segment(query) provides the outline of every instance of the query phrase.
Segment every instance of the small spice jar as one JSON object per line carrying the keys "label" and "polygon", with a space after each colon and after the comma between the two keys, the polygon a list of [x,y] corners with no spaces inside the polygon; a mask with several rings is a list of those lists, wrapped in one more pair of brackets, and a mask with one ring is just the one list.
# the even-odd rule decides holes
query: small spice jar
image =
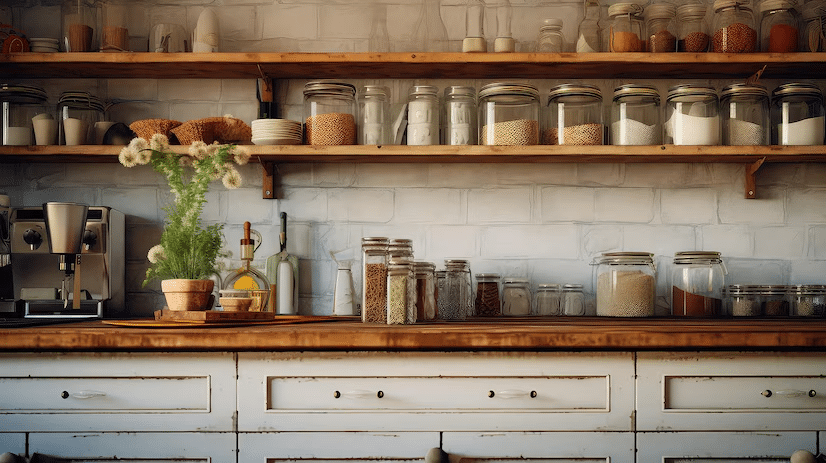
{"label": "small spice jar", "polygon": [[564,47],[565,41],[562,31],[563,21],[558,18],[550,18],[544,20],[540,27],[539,34],[537,39],[536,52],[543,53],[561,53]]}
{"label": "small spice jar", "polygon": [[645,42],[643,39],[643,21],[640,16],[643,10],[641,6],[635,3],[617,3],[608,7],[608,15],[610,19],[609,34],[609,51],[614,52],[640,52],[645,51]]}
{"label": "small spice jar", "polygon": [[801,30],[799,48],[801,51],[814,52],[821,52],[826,50],[826,1],[822,0],[808,1],[804,6],[801,15]]}
{"label": "small spice jar", "polygon": [[329,146],[344,145],[354,145],[357,141],[355,120],[356,112],[355,87],[350,84],[342,82],[325,80],[308,82],[304,87],[305,143],[311,145]]}
{"label": "small spice jar", "polygon": [[531,314],[531,299],[530,284],[529,280],[523,278],[507,277],[504,280],[502,294],[502,315],[507,316],[527,316]]}
{"label": "small spice jar", "polygon": [[443,306],[440,300],[438,315],[441,320],[462,320],[466,319],[473,306],[473,302],[471,298],[472,290],[470,280],[470,269],[468,261],[456,259],[445,260],[446,273],[445,290],[445,298]]}
{"label": "small spice jar", "polygon": [[48,105],[46,92],[41,88],[33,86],[16,84],[0,84],[0,101],[2,108],[2,146],[57,145],[57,124],[53,115],[54,107]]}
{"label": "small spice jar", "polygon": [[442,143],[446,145],[476,145],[477,128],[476,123],[477,112],[476,103],[476,92],[474,87],[466,86],[447,86],[444,91],[444,109],[442,119],[444,125],[442,131],[443,138]]}
{"label": "small spice jar", "polygon": [[770,141],[770,107],[768,90],[763,86],[738,83],[729,85],[722,90],[721,95],[720,109],[722,126],[722,140],[724,145],[732,146],[755,145],[768,145]]}
{"label": "small spice jar", "polygon": [[676,10],[678,40],[677,45],[678,51],[685,52],[705,52],[709,49],[710,39],[706,17],[706,6],[703,2],[690,4],[680,5]]}
{"label": "small spice jar", "polygon": [[385,237],[364,237],[362,241],[362,271],[362,321],[369,323],[386,323],[387,281],[387,265],[388,257],[387,252],[389,239]]}
{"label": "small spice jar", "polygon": [[407,122],[407,145],[412,146],[439,145],[440,114],[438,88],[434,86],[424,85],[414,85],[410,90],[408,95]]}
{"label": "small spice jar", "polygon": [[668,144],[681,145],[720,145],[720,131],[719,104],[716,89],[709,87],[683,84],[675,86],[669,89],[667,100],[664,142]]}
{"label": "small spice jar", "polygon": [[668,3],[656,3],[646,7],[644,11],[648,40],[647,51],[656,53],[677,51],[676,23],[675,22],[676,9],[675,5]]}
{"label": "small spice jar", "polygon": [[410,320],[415,318],[416,311],[415,306],[415,280],[412,276],[411,265],[409,262],[391,260],[388,265],[387,278],[387,324],[411,324]]}
{"label": "small spice jar", "polygon": [[673,260],[670,283],[671,287],[671,314],[677,316],[685,316],[714,317],[723,315],[723,306],[726,270],[719,252],[709,251],[689,251],[676,253]]}
{"label": "small spice jar", "polygon": [[752,10],[748,6],[748,0],[716,0],[713,5],[714,13],[712,47],[712,52],[731,53],[754,53],[757,49],[757,34]]}
{"label": "small spice jar", "polygon": [[753,317],[762,315],[762,306],[760,294],[760,286],[752,285],[741,285],[729,285],[727,288],[727,315],[738,317]]}
{"label": "small spice jar", "polygon": [[598,316],[627,317],[645,317],[654,315],[654,303],[656,288],[656,272],[653,261],[653,254],[640,252],[616,252],[605,253],[599,258],[596,273],[596,285],[597,301],[596,310]]}
{"label": "small spice jar", "polygon": [[824,145],[824,119],[825,115],[822,92],[818,86],[807,83],[787,83],[779,86],[772,93],[771,125],[772,133],[772,143],[778,145]]}
{"label": "small spice jar", "polygon": [[498,274],[486,273],[481,273],[476,275],[477,282],[475,304],[475,316],[498,316],[502,314],[499,290],[499,285],[500,277]]}
{"label": "small spice jar", "polygon": [[561,295],[561,290],[559,284],[540,284],[537,288],[534,303],[532,307],[532,314],[539,316],[555,316],[561,314],[561,307],[560,303]]}
{"label": "small spice jar", "polygon": [[358,111],[359,117],[358,144],[363,145],[384,145],[390,143],[391,115],[389,103],[390,90],[386,87],[377,85],[365,85],[361,90],[358,96]]}
{"label": "small spice jar", "polygon": [[611,145],[656,145],[662,143],[662,131],[660,97],[656,88],[648,85],[626,84],[615,88],[611,110]]}
{"label": "small spice jar", "polygon": [[579,284],[566,284],[562,286],[561,295],[561,310],[563,315],[568,316],[584,316],[586,312],[585,303],[585,298],[583,290],[583,285]]}
{"label": "small spice jar", "polygon": [[522,145],[536,145],[539,141],[539,121],[540,111],[539,94],[537,89],[534,85],[519,83],[493,83],[483,86],[479,93],[478,121],[480,126],[479,135],[479,145],[509,146]]}
{"label": "small spice jar", "polygon": [[759,288],[760,294],[762,314],[766,316],[789,316],[789,296],[788,298],[789,287],[785,285],[766,285]]}
{"label": "small spice jar", "polygon": [[826,285],[796,285],[789,288],[789,294],[791,305],[791,315],[805,317],[822,317],[826,316]]}
{"label": "small spice jar", "polygon": [[552,88],[548,97],[545,126],[543,130],[543,144],[556,145],[602,145],[604,140],[602,97],[598,87],[585,84],[563,84]]}
{"label": "small spice jar", "polygon": [[59,131],[60,143],[66,145],[81,145],[94,144],[94,124],[103,120],[105,107],[102,101],[97,97],[84,92],[64,92],[58,100],[58,111],[60,120]]}
{"label": "small spice jar", "polygon": [[764,0],[760,5],[760,37],[761,51],[780,53],[796,52],[798,48],[799,27],[797,13],[794,9],[796,2],[792,0]]}
{"label": "small spice jar", "polygon": [[416,285],[415,291],[416,295],[416,321],[426,321],[436,319],[435,265],[431,262],[414,262]]}

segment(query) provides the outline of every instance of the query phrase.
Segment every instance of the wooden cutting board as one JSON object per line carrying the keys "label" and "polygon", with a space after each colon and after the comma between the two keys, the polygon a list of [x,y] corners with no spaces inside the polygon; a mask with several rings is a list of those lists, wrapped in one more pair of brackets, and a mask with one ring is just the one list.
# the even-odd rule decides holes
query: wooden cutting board
{"label": "wooden cutting board", "polygon": [[273,312],[223,311],[216,311],[212,310],[202,311],[173,311],[166,309],[155,311],[155,320],[162,321],[170,321],[196,323],[217,323],[247,321],[271,321],[275,317]]}

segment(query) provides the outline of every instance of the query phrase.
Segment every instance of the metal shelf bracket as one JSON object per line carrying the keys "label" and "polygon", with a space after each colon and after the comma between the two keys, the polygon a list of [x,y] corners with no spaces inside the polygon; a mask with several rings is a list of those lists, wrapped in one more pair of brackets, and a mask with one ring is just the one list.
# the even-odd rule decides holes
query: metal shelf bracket
{"label": "metal shelf bracket", "polygon": [[745,199],[755,199],[757,195],[756,194],[756,187],[755,174],[760,168],[763,164],[766,158],[762,158],[757,161],[751,164],[746,165],[745,170]]}

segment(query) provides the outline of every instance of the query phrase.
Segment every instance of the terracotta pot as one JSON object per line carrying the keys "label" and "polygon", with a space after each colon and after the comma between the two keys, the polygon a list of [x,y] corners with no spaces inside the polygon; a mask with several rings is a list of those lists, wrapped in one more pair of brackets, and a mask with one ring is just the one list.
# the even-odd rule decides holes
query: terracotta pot
{"label": "terracotta pot", "polygon": [[213,293],[214,281],[210,280],[170,279],[161,281],[161,288],[164,293],[166,300],[168,309],[174,311],[198,311],[210,309],[214,298]]}

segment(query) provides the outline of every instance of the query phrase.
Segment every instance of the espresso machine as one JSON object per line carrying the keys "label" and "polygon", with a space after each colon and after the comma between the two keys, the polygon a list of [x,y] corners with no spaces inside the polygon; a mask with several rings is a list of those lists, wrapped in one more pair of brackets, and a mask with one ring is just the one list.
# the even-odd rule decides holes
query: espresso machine
{"label": "espresso machine", "polygon": [[18,312],[14,294],[13,279],[11,261],[9,218],[11,210],[9,197],[0,193],[0,317]]}
{"label": "espresso machine", "polygon": [[110,208],[63,202],[49,202],[40,207],[12,208],[10,220],[11,257],[14,297],[22,307],[24,316],[30,318],[98,318],[124,312],[125,298],[124,284],[125,274],[125,214]]}

